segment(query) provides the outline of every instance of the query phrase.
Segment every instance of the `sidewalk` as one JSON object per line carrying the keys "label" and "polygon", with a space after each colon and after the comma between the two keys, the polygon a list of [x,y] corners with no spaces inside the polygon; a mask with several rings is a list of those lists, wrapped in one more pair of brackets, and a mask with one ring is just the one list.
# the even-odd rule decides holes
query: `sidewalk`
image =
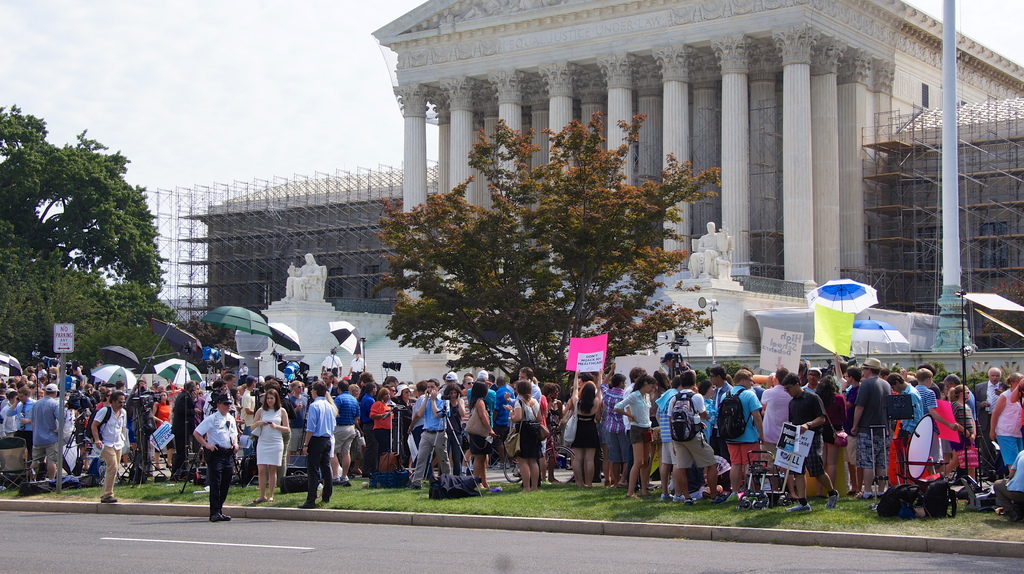
{"label": "sidewalk", "polygon": [[[294,508],[231,506],[225,508],[225,512],[235,518],[375,524],[523,531],[619,536],[638,536],[659,538],[814,546],[969,555],[1005,558],[1024,558],[1024,543],[1012,542],[794,530],[682,525],[490,516],[318,509],[302,510]],[[94,502],[23,500],[0,500],[0,511],[141,515],[207,518],[210,511],[206,505],[125,503],[105,504]]]}

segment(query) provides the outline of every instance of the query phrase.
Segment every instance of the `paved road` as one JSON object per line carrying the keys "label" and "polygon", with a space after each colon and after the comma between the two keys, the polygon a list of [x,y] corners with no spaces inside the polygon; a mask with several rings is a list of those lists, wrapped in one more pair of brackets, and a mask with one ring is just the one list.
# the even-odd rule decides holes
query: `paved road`
{"label": "paved road", "polygon": [[398,526],[245,520],[213,524],[204,519],[133,516],[0,512],[4,538],[0,571],[24,573],[35,572],[117,573],[180,572],[396,572],[405,574],[439,572],[544,572],[556,574],[602,572],[651,573],[674,572],[797,572],[860,573],[1021,572],[1020,560],[872,551],[711,542]]}

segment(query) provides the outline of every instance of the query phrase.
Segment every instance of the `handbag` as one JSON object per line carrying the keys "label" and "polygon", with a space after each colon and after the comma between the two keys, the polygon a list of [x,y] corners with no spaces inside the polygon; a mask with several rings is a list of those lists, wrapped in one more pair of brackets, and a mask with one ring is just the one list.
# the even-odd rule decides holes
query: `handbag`
{"label": "handbag", "polygon": [[515,457],[519,455],[520,445],[520,433],[517,425],[513,425],[504,443],[507,456],[511,457]]}
{"label": "handbag", "polygon": [[848,436],[846,432],[842,430],[835,433],[835,444],[837,447],[844,448],[848,445]]}
{"label": "handbag", "polygon": [[466,426],[466,432],[473,436],[487,437],[491,435],[491,429],[489,424],[484,422],[480,415],[477,408],[473,408],[472,412]]}
{"label": "handbag", "polygon": [[394,452],[387,452],[379,455],[378,468],[378,472],[392,472],[396,470],[398,466],[398,454]]}
{"label": "handbag", "polygon": [[573,413],[564,425],[563,442],[565,444],[571,444],[575,440],[577,431],[578,421],[576,408],[575,407]]}

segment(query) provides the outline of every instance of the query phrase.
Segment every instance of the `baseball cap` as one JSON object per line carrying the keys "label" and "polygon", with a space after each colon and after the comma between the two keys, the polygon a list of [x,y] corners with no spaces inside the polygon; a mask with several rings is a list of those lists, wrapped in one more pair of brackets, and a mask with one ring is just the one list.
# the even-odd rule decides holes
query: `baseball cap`
{"label": "baseball cap", "polygon": [[57,385],[53,383],[48,383],[45,388],[45,392],[50,393],[58,393],[59,391],[58,387]]}
{"label": "baseball cap", "polygon": [[486,370],[482,370],[478,372],[477,376],[477,380],[480,381],[485,381],[489,380],[489,374]]}
{"label": "baseball cap", "polygon": [[444,377],[445,381],[457,381],[458,379],[458,375],[454,372],[448,372]]}

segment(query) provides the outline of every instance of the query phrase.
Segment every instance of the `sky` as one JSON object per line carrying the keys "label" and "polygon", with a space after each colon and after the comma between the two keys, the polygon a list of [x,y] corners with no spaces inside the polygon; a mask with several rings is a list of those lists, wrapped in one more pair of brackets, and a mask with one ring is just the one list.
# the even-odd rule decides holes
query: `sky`
{"label": "sky", "polygon": [[[224,183],[385,166],[401,167],[403,156],[403,123],[393,92],[388,67],[372,32],[421,4],[424,0],[386,0],[374,3],[354,0],[178,0],[171,2],[125,0],[0,0],[0,107],[15,106],[48,122],[51,144],[71,143],[80,132],[129,157],[128,182],[155,190]],[[960,31],[1015,61],[1024,63],[1024,41],[1020,40],[1019,23],[1024,20],[1024,2],[1000,0],[960,0],[957,18]],[[916,0],[910,3],[933,15],[941,16],[943,0]],[[428,158],[436,159],[436,127],[428,126]]]}

